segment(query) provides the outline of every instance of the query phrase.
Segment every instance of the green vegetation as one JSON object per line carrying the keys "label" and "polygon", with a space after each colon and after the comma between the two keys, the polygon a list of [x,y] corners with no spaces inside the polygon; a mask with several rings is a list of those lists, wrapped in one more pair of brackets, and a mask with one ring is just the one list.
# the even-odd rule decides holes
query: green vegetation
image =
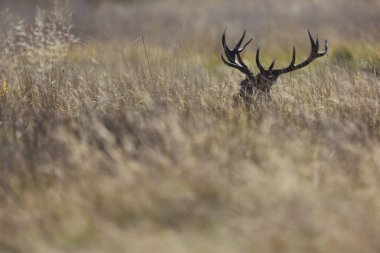
{"label": "green vegetation", "polygon": [[[33,26],[6,12],[1,13],[0,57],[0,252],[316,252],[375,253],[380,251],[380,85],[378,74],[380,67],[379,44],[352,39],[331,39],[329,56],[318,60],[303,70],[281,77],[272,92],[272,101],[247,110],[232,107],[232,98],[242,77],[219,61],[220,34],[196,38],[196,23],[188,41],[180,36],[172,36],[169,46],[158,39],[117,39],[110,41],[79,41],[72,31],[71,14],[67,9],[56,6],[51,9],[37,12]],[[272,57],[278,57],[278,65],[289,63],[292,42],[299,48],[298,61],[307,54],[307,33],[301,33],[276,43],[262,45],[263,61],[268,65]],[[253,59],[255,48],[249,47],[244,58]],[[368,28],[364,22],[361,29]]]}

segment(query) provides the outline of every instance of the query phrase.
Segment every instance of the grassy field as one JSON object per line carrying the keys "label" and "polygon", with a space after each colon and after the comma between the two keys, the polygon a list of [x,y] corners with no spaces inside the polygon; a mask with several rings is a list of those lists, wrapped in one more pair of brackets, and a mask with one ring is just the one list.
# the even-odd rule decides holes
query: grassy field
{"label": "grassy field", "polygon": [[[74,4],[73,10],[74,28],[69,10],[64,7],[49,8],[45,11],[32,9],[35,21],[23,20],[12,14],[12,9],[0,16],[0,252],[257,252],[380,253],[380,32],[378,24],[380,9],[379,1],[309,1],[241,1],[174,1],[119,3],[100,3],[93,9],[96,16],[91,27],[86,30]],[[229,42],[236,41],[245,27],[254,40],[244,56],[252,67],[256,46],[261,45],[264,63],[269,64],[273,57],[277,57],[279,66],[289,63],[293,43],[298,49],[298,62],[308,55],[307,28],[330,41],[329,55],[316,61],[303,70],[282,76],[272,91],[272,100],[249,110],[232,106],[232,99],[243,76],[224,65],[220,60],[221,36],[225,24],[229,24]],[[122,33],[121,22],[127,22]]]}

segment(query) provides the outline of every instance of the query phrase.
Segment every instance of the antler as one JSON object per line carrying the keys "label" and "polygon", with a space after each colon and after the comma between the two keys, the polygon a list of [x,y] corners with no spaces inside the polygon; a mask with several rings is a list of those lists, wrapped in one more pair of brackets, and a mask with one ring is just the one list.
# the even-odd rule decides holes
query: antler
{"label": "antler", "polygon": [[243,47],[240,46],[243,42],[245,37],[246,32],[244,29],[244,32],[241,38],[234,48],[234,49],[231,50],[226,43],[226,31],[227,27],[226,27],[223,33],[222,38],[222,43],[224,51],[224,53],[227,58],[227,61],[224,57],[222,53],[221,57],[223,62],[227,65],[233,68],[237,69],[248,76],[254,78],[253,73],[243,61],[240,54],[245,48],[252,40],[252,39],[245,43]]}
{"label": "antler", "polygon": [[308,33],[311,45],[311,51],[309,57],[303,62],[299,64],[295,64],[296,52],[295,47],[293,47],[293,53],[291,62],[288,67],[280,69],[273,69],[273,68],[275,64],[275,60],[273,60],[269,68],[265,69],[260,63],[260,62],[259,58],[260,48],[257,49],[256,59],[256,63],[261,73],[269,73],[276,76],[300,69],[306,66],[312,62],[314,60],[319,57],[325,56],[328,50],[328,43],[326,39],[325,42],[325,47],[324,51],[320,52],[319,51],[319,43],[318,34],[316,40],[314,40],[309,30]]}

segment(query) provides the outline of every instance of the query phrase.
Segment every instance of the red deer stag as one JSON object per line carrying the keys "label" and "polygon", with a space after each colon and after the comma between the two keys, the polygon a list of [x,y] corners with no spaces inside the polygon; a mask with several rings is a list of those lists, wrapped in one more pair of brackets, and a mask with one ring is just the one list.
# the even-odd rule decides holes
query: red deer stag
{"label": "red deer stag", "polygon": [[[242,60],[241,54],[245,48],[252,40],[252,38],[241,47],[245,37],[246,32],[245,30],[241,38],[233,49],[230,49],[226,43],[226,29],[225,29],[222,36],[222,43],[224,51],[224,55],[222,53],[222,61],[227,65],[238,70],[247,76],[240,84],[240,90],[237,97],[241,97],[246,105],[248,105],[254,101],[254,93],[258,95],[263,94],[265,98],[270,100],[270,92],[271,88],[276,82],[279,75],[291,72],[303,68],[319,57],[326,55],[328,48],[328,43],[326,39],[324,52],[319,52],[319,42],[318,37],[314,40],[309,30],[308,33],[311,45],[311,51],[308,58],[300,64],[295,64],[296,54],[295,46],[293,49],[293,53],[291,62],[286,68],[274,69],[275,61],[274,59],[268,69],[265,69],[260,62],[260,48],[257,49],[256,56],[256,62],[257,66],[260,71],[256,76]],[[227,59],[224,58],[225,55]]]}

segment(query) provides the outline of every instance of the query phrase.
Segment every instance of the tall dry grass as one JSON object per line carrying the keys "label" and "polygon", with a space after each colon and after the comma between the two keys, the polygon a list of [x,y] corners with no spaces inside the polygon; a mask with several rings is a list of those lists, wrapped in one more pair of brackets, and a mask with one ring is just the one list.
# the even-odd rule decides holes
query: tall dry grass
{"label": "tall dry grass", "polygon": [[[330,55],[302,71],[281,77],[272,94],[273,101],[248,110],[231,107],[231,100],[241,76],[222,65],[219,59],[219,42],[182,44],[182,38],[172,38],[171,48],[161,47],[146,41],[76,44],[71,31],[70,14],[58,8],[46,17],[39,12],[35,26],[29,27],[17,18],[8,29],[17,26],[21,32],[15,35],[8,53],[1,54],[0,125],[0,252],[354,252],[378,252],[380,248],[380,170],[380,84],[376,67],[369,58],[363,62],[352,50],[357,44],[347,44],[344,52],[333,48]],[[280,62],[286,63],[290,53],[279,47]],[[63,17],[61,25],[54,25],[58,20],[53,17]],[[376,52],[370,51],[371,59],[376,59]],[[296,39],[307,42],[307,36]],[[346,64],[348,58],[354,64]]]}

